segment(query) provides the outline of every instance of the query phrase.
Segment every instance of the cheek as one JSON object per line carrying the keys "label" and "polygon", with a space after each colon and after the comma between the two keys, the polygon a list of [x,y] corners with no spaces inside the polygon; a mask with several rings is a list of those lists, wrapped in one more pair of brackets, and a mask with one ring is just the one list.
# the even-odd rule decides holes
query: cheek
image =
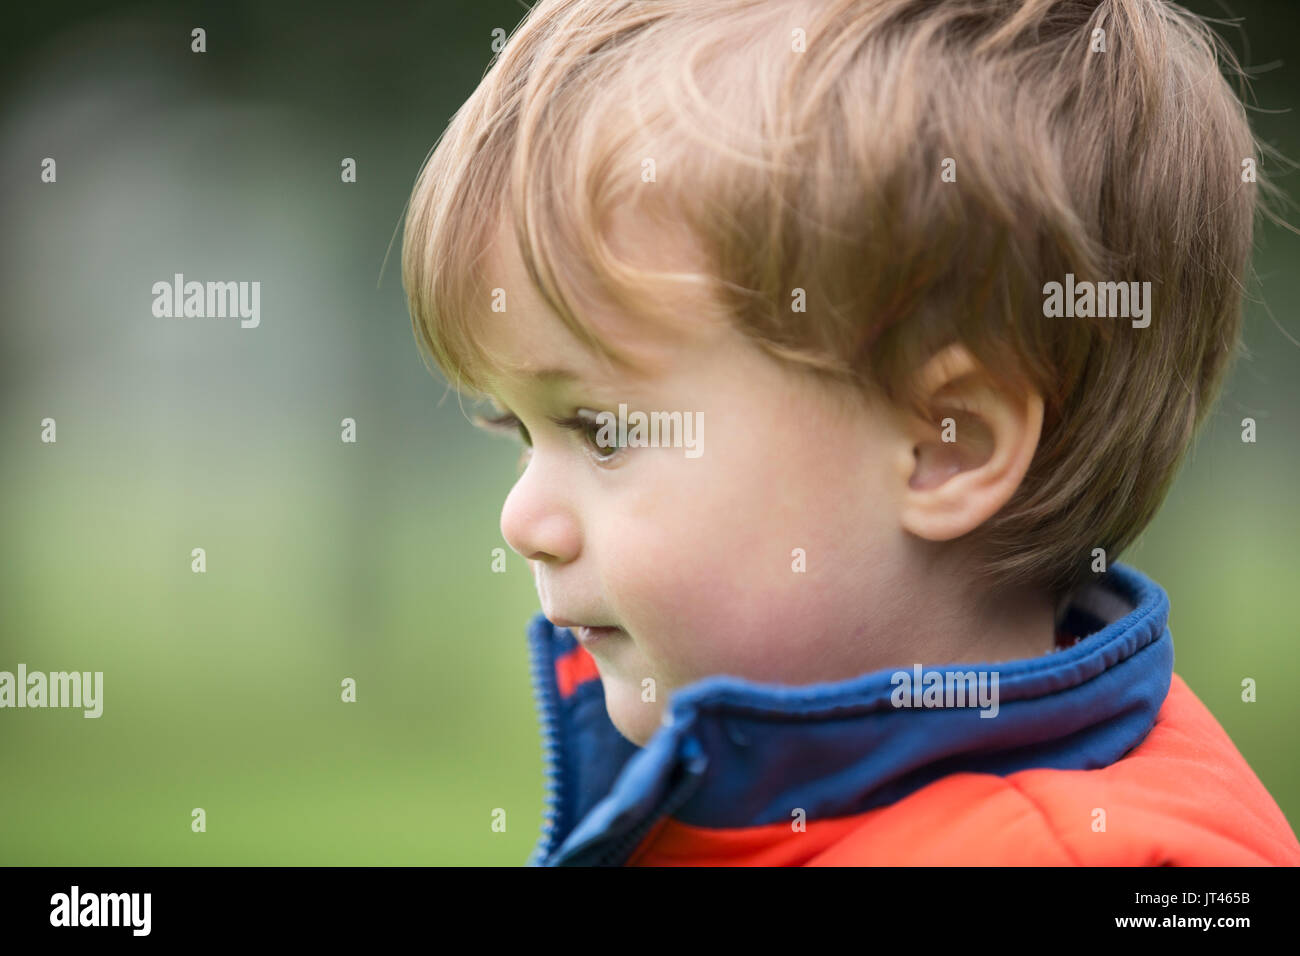
{"label": "cheek", "polygon": [[[760,680],[782,680],[803,669],[791,656],[821,658],[834,648],[819,643],[858,625],[878,589],[874,578],[888,568],[892,546],[881,478],[856,457],[825,455],[825,442],[797,432],[787,435],[746,433],[738,441],[716,439],[706,459],[658,464],[635,498],[622,502],[609,537],[601,543],[603,584],[614,611],[636,637],[640,654],[659,679],[676,686],[712,673],[731,673]],[[804,571],[796,571],[794,549],[802,549]],[[785,439],[780,455],[771,451],[772,443]]]}
{"label": "cheek", "polygon": [[634,636],[644,662],[658,679],[675,686],[716,669],[729,659],[728,633],[736,627],[735,609],[746,601],[748,590],[732,584],[747,577],[746,569],[734,567],[735,553],[730,544],[725,519],[703,507],[702,495],[663,496],[652,513],[626,512],[610,540],[606,541],[601,562],[602,582],[613,611]]}
{"label": "cheek", "polygon": [[750,490],[712,495],[708,481],[692,482],[690,493],[662,497],[654,514],[638,514],[635,521],[620,522],[617,538],[609,542],[602,564],[604,586],[621,621],[635,636],[642,656],[658,678],[674,687],[712,673],[765,674],[772,670],[770,661],[785,652],[781,648],[767,649],[763,642],[778,636],[771,626],[772,606],[794,606],[803,587],[792,579],[790,552],[795,535],[780,525],[786,517],[762,513],[761,497],[749,500]]}

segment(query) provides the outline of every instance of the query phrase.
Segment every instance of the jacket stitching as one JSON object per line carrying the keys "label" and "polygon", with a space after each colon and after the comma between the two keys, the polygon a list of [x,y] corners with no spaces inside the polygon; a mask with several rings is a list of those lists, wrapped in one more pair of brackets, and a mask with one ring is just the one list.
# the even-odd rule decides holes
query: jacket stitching
{"label": "jacket stitching", "polygon": [[1003,782],[1012,790],[1023,798],[1025,802],[1037,812],[1042,821],[1047,832],[1056,842],[1062,851],[1074,866],[1080,867],[1084,865],[1065,842],[1042,807],[1025,791],[1014,781],[1007,777],[1002,777]]}

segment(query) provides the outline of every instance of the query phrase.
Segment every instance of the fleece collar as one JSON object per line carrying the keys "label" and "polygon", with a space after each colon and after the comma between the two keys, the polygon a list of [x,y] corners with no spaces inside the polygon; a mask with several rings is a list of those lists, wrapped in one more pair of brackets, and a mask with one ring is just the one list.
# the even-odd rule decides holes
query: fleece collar
{"label": "fleece collar", "polygon": [[997,712],[990,720],[988,706],[898,706],[922,701],[904,686],[895,669],[879,670],[841,681],[800,686],[760,683],[729,676],[709,677],[676,690],[658,730],[642,749],[623,738],[609,721],[595,664],[567,628],[556,628],[540,613],[533,618],[528,631],[534,690],[544,735],[548,795],[546,821],[529,865],[616,865],[624,863],[649,830],[666,815],[686,824],[719,829],[753,827],[791,819],[791,808],[804,808],[808,821],[858,814],[895,802],[942,776],[965,771],[1005,775],[1032,768],[1087,770],[1109,765],[1145,739],[1169,690],[1173,667],[1172,638],[1167,627],[1169,603],[1163,588],[1132,567],[1114,563],[1108,572],[1073,596],[1057,627],[1080,637],[1073,645],[1039,657],[1002,662],[931,665],[908,671],[909,682],[932,687],[956,671],[997,674]]}

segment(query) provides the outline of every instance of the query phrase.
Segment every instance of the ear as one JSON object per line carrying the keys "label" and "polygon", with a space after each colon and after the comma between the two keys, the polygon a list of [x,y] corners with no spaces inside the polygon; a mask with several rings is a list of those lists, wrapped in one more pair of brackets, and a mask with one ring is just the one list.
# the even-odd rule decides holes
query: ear
{"label": "ear", "polygon": [[1005,505],[1022,482],[1038,446],[1043,418],[1042,395],[1028,387],[996,381],[963,345],[951,345],[935,354],[917,374],[930,421],[908,413],[904,430],[910,453],[900,456],[901,499],[900,520],[904,529],[926,540],[941,541],[957,538],[977,528]]}

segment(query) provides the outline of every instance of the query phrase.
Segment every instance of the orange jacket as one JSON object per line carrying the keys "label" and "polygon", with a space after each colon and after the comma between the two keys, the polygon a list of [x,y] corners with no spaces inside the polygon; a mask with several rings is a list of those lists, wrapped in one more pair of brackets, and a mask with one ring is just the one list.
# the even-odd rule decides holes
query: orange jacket
{"label": "orange jacket", "polygon": [[[1167,597],[1158,584],[1120,563],[1073,602],[1062,622],[1062,648],[1039,659],[866,674],[846,681],[801,687],[760,684],[729,677],[709,678],[675,692],[664,724],[643,749],[626,742],[609,722],[595,665],[569,632],[536,616],[529,631],[535,686],[548,757],[548,818],[531,865],[1300,865],[1300,845],[1281,811],[1216,720],[1173,669]],[[943,693],[983,674],[983,696]]]}

